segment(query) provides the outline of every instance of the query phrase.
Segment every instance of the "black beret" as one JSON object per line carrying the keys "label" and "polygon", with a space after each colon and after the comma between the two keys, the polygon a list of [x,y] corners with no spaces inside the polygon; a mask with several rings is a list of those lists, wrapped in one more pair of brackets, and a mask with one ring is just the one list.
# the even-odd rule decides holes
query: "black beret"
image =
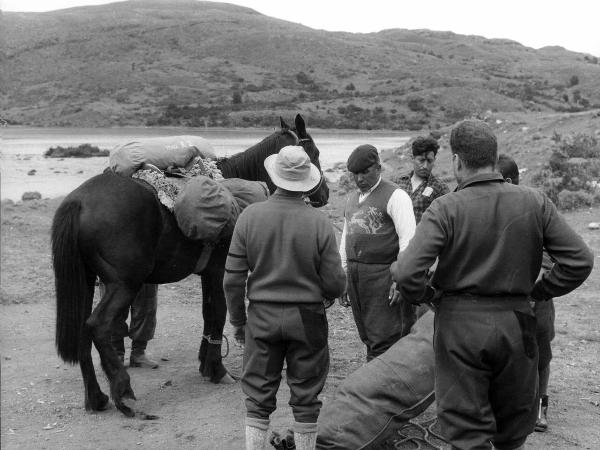
{"label": "black beret", "polygon": [[354,149],[347,161],[347,168],[350,172],[357,173],[366,169],[374,164],[379,163],[379,157],[377,149],[373,145],[367,144],[363,144]]}

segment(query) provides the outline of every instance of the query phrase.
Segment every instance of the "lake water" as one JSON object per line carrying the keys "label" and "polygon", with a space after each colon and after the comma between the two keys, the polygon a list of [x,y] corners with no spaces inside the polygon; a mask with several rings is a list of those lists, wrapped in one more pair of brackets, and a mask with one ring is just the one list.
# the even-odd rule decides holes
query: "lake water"
{"label": "lake water", "polygon": [[[246,149],[257,143],[272,133],[275,129],[220,129],[186,128],[42,128],[8,126],[0,128],[0,195],[1,199],[20,200],[23,193],[29,191],[39,191],[44,198],[63,196],[91,177],[102,172],[108,165],[108,157],[58,159],[44,157],[43,153],[51,147],[60,146],[76,146],[87,143],[109,150],[115,146],[141,138],[180,135],[197,135],[206,138],[213,146],[218,156],[229,156]],[[320,159],[323,170],[330,168],[336,163],[345,161],[352,150],[360,144],[369,143],[376,146],[380,151],[399,147],[410,138],[404,133],[396,132],[340,130],[309,130],[321,153]]]}

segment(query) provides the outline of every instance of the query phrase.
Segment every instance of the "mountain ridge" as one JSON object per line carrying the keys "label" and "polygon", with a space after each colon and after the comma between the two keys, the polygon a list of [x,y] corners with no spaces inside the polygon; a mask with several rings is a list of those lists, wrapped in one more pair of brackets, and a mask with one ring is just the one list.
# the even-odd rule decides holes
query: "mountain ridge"
{"label": "mountain ridge", "polygon": [[573,112],[600,107],[600,65],[596,57],[553,46],[535,50],[508,39],[490,39],[473,35],[466,36],[447,31],[388,29],[373,33],[330,32],[263,15],[251,9],[231,4],[194,1],[134,0],[41,13],[3,13],[2,85],[0,91],[3,118],[11,123],[47,126],[176,125],[205,126],[256,126],[273,124],[273,116],[300,111],[315,126],[334,128],[381,128],[414,130],[441,127],[467,116],[484,114],[488,111],[544,111]]}

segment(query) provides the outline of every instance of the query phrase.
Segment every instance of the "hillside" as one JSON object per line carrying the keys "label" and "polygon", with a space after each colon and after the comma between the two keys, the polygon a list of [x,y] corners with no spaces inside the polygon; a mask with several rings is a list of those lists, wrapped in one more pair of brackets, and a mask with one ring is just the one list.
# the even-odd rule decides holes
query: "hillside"
{"label": "hillside", "polygon": [[192,1],[131,0],[126,2],[41,13],[2,13],[2,40],[0,97],[2,106],[1,117],[11,123],[47,126],[171,125],[212,126],[245,126],[272,125],[273,115],[302,111],[312,127],[409,129],[438,128],[467,116],[499,111],[575,112],[600,106],[600,65],[596,57],[552,47],[535,50],[511,41],[424,30],[389,30],[366,34],[328,32],[265,16],[251,9],[224,3]]}

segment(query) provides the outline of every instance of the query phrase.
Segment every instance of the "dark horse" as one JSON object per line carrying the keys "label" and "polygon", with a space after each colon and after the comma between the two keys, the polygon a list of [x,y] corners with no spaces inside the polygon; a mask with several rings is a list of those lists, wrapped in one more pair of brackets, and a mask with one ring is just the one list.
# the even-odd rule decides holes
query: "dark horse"
{"label": "dark horse", "polygon": [[[111,396],[117,408],[127,416],[135,416],[133,402],[135,398],[127,372],[111,343],[112,322],[119,311],[128,308],[144,283],[164,284],[178,281],[193,273],[201,274],[202,284],[204,331],[199,353],[201,373],[216,383],[228,375],[221,361],[221,342],[226,316],[226,305],[222,285],[229,242],[223,242],[215,246],[204,269],[198,271],[197,264],[204,247],[203,242],[187,239],[179,229],[173,215],[160,203],[154,190],[146,183],[107,171],[88,180],[66,197],[55,213],[51,234],[57,303],[56,344],[58,354],[66,362],[80,364],[85,390],[85,406],[88,411],[107,409],[109,398],[100,390],[91,356],[92,342],[99,353],[102,367],[108,378]],[[319,151],[308,133],[303,118],[297,114],[294,128],[290,128],[281,118],[281,129],[246,151],[219,161],[218,165],[224,176],[267,182],[272,192],[274,187],[263,166],[264,159],[287,145],[301,145],[319,169]],[[323,178],[321,184],[308,196],[314,206],[326,205],[328,198],[328,188]],[[104,295],[92,312],[95,281],[98,276],[106,287]]]}

